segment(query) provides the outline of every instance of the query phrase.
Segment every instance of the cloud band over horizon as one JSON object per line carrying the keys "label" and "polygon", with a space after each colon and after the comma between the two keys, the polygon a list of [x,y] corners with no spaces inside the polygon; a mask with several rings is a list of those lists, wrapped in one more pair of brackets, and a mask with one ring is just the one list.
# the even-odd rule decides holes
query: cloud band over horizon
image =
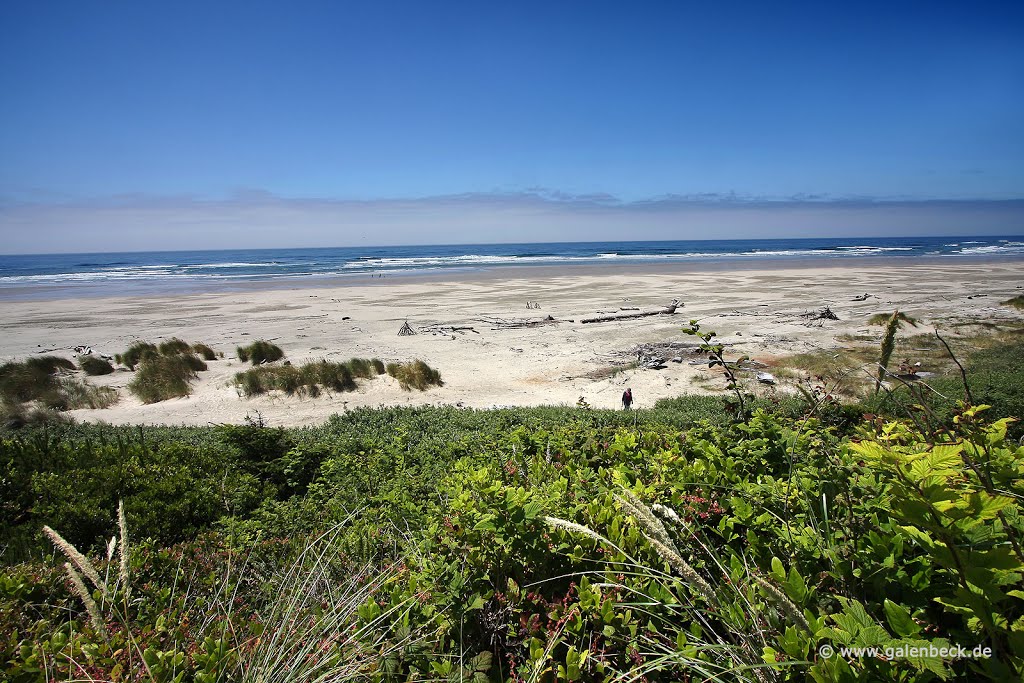
{"label": "cloud band over horizon", "polygon": [[804,198],[772,199],[736,197],[731,195],[672,196],[623,203],[608,195],[570,195],[547,191],[512,193],[478,193],[417,198],[364,200],[280,197],[262,191],[248,191],[226,199],[138,196],[58,203],[10,203],[0,206],[0,252],[8,254],[183,250],[231,248],[286,248],[496,243],[828,237],[1024,235],[1024,199],[940,199]]}

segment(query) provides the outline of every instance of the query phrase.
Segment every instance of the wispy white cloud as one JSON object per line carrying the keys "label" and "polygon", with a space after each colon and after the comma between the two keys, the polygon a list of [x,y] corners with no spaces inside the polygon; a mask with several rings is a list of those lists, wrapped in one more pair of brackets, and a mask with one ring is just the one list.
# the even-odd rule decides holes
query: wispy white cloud
{"label": "wispy white cloud", "polygon": [[125,195],[92,200],[53,202],[8,202],[0,206],[0,252],[12,253],[330,246],[661,239],[707,239],[836,236],[1024,234],[1024,200],[929,200],[810,196],[782,198],[746,197],[729,194],[673,195],[626,203],[606,194],[577,195],[536,188],[525,192],[461,194],[429,197],[364,200],[280,197],[258,189],[239,190],[229,197],[216,199],[187,196]]}

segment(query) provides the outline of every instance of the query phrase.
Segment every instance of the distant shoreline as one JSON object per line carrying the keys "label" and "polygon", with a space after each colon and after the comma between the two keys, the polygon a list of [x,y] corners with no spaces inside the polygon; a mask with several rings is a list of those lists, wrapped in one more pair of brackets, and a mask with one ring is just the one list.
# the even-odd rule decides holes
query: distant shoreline
{"label": "distant shoreline", "polygon": [[495,281],[545,278],[635,275],[671,275],[788,270],[905,268],[917,266],[975,266],[989,264],[1010,264],[1024,261],[1024,254],[982,255],[855,256],[783,257],[732,256],[673,262],[639,261],[627,263],[594,263],[534,264],[451,267],[390,272],[380,275],[363,272],[349,274],[256,276],[229,280],[190,278],[89,282],[0,286],[0,302],[56,301],[70,299],[130,299],[174,296],[210,295],[272,291],[379,286],[401,283],[406,284]]}

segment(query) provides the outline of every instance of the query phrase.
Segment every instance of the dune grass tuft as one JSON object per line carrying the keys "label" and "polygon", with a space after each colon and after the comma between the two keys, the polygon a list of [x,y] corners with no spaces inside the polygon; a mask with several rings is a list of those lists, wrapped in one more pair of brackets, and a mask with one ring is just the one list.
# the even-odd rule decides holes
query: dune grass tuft
{"label": "dune grass tuft", "polygon": [[[879,326],[888,326],[893,315],[889,313],[879,313],[870,317],[868,321],[868,325]],[[902,328],[904,322],[916,328],[920,322],[917,319],[902,312],[899,312],[897,318],[897,327]]]}
{"label": "dune grass tuft", "polygon": [[32,425],[48,425],[74,422],[71,418],[53,409],[40,406],[9,401],[5,398],[0,401],[0,426],[9,429],[17,429]]}
{"label": "dune grass tuft", "polygon": [[78,379],[69,377],[60,379],[58,383],[61,399],[58,403],[48,406],[59,410],[92,409],[102,409],[110,407],[118,401],[117,391],[111,387],[96,387]]}
{"label": "dune grass tuft", "polygon": [[157,348],[153,343],[139,341],[131,345],[125,352],[115,355],[116,362],[123,364],[131,370],[135,368],[144,357],[155,355],[159,353]]}
{"label": "dune grass tuft", "polygon": [[114,370],[113,366],[105,359],[95,356],[85,356],[79,359],[79,366],[82,371],[91,376],[111,374]]}
{"label": "dune grass tuft", "polygon": [[238,357],[242,362],[250,362],[254,366],[260,365],[267,362],[272,362],[281,359],[285,355],[281,348],[270,342],[263,340],[258,340],[247,346],[240,346],[236,349]]}
{"label": "dune grass tuft", "polygon": [[323,360],[305,362],[302,366],[289,365],[277,366],[260,366],[236,374],[234,380],[236,385],[246,397],[264,394],[272,390],[282,391],[288,395],[293,395],[318,397],[324,389],[336,392],[344,392],[356,389],[355,378],[348,363],[336,363]]}
{"label": "dune grass tuft", "polygon": [[75,370],[74,364],[67,359],[55,356],[41,356],[18,362],[9,362],[0,366],[0,396],[9,401],[20,403],[38,400],[49,406],[51,397],[59,391],[58,372]]}
{"label": "dune grass tuft", "polygon": [[206,361],[212,361],[217,359],[217,353],[209,346],[202,343],[196,343],[191,346],[191,351]]}
{"label": "dune grass tuft", "polygon": [[1012,307],[1020,310],[1024,310],[1024,295],[1019,295],[1001,302],[1000,301],[1001,305]]}
{"label": "dune grass tuft", "polygon": [[95,387],[79,379],[61,374],[77,369],[70,360],[54,356],[42,356],[19,362],[9,362],[0,367],[0,398],[5,406],[4,412],[20,418],[26,414],[27,408],[21,408],[21,404],[36,402],[40,408],[63,411],[84,408],[105,408],[117,401],[117,392],[110,387]]}
{"label": "dune grass tuft", "polygon": [[154,403],[172,398],[188,396],[191,392],[191,381],[196,378],[197,370],[206,369],[206,364],[192,353],[167,356],[157,355],[146,356],[140,363],[135,377],[129,384],[127,389],[145,403]]}
{"label": "dune grass tuft", "polygon": [[346,363],[352,375],[357,378],[369,379],[385,373],[386,369],[382,361],[375,359],[370,360],[361,358],[352,358]]}
{"label": "dune grass tuft", "polygon": [[169,356],[189,352],[191,351],[191,346],[186,342],[176,337],[161,343],[158,348],[160,355]]}
{"label": "dune grass tuft", "polygon": [[440,373],[433,369],[422,360],[417,359],[408,363],[389,363],[386,367],[387,374],[398,380],[402,389],[409,391],[414,388],[423,391],[432,386],[444,386]]}

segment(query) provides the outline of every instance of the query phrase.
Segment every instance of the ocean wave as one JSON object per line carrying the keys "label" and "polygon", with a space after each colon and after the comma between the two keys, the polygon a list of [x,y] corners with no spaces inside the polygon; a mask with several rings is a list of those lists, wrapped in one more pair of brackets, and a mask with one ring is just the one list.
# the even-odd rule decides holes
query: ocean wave
{"label": "ocean wave", "polygon": [[959,253],[964,255],[979,254],[1013,254],[1024,253],[1024,243],[1020,242],[1006,242],[1002,244],[960,248]]}
{"label": "ocean wave", "polygon": [[[0,285],[7,285],[23,283],[36,284],[56,284],[80,282],[91,282],[138,281],[171,279],[178,280],[214,280],[254,278],[258,276],[250,274],[184,273],[180,272],[159,272],[148,271],[143,273],[137,272],[90,272],[0,276]],[[303,275],[302,273],[290,273],[282,276]]]}
{"label": "ocean wave", "polygon": [[185,264],[178,267],[190,269],[210,269],[254,267],[258,268],[267,267],[274,267],[282,265],[280,261],[257,262],[256,263],[242,262],[210,263],[206,264]]}

